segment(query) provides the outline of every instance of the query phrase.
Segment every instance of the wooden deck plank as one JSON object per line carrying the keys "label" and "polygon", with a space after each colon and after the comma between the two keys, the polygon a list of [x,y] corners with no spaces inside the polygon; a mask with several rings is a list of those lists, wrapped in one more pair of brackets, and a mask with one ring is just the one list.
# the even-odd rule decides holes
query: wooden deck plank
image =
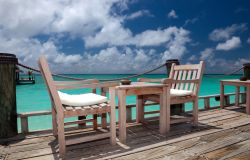
{"label": "wooden deck plank", "polygon": [[[38,148],[35,147],[37,146],[32,146],[32,150],[28,150],[21,152],[12,152],[11,156],[11,159],[19,159],[28,158],[33,156],[35,157],[50,154],[56,153],[57,151],[54,145],[49,145],[44,148],[39,148],[42,146],[38,146]],[[84,146],[85,144],[89,144],[89,143],[83,143],[80,147],[79,145],[71,146],[67,147],[67,150],[71,151],[72,149],[73,151],[75,156],[75,152],[79,152],[79,154],[82,154],[87,155],[93,152],[93,150],[96,151],[99,149],[100,150],[103,148],[107,149],[111,149],[115,148],[110,145],[107,142],[102,144],[99,144],[99,141],[96,141],[95,145],[91,145],[92,147],[91,149],[90,145]],[[134,128],[136,134],[133,134],[133,138],[139,138],[137,137],[145,138],[143,139],[144,141],[146,136],[150,136],[152,135],[151,131],[150,133],[144,131],[146,130],[140,129],[139,130],[138,127]],[[153,139],[157,140],[160,138],[155,136],[155,137],[151,137],[146,140],[147,141],[152,140],[152,138],[155,138]],[[71,152],[70,151],[69,154],[67,155],[71,155]],[[92,143],[94,142],[91,142],[90,144]],[[36,151],[35,152],[35,153],[32,152]],[[133,141],[132,143],[134,143]]]}
{"label": "wooden deck plank", "polygon": [[[113,156],[111,157],[107,157],[107,159],[111,158],[115,158],[126,155],[130,154],[134,154],[138,152],[144,151],[145,150],[149,150],[155,147],[157,147],[167,145],[171,143],[171,140],[167,141],[169,142],[163,142],[160,144],[161,143],[154,145],[148,146],[141,148],[138,149],[133,151],[118,155]],[[184,137],[179,137],[181,138],[178,138],[172,141],[180,140],[178,141],[182,141]],[[185,138],[189,137],[189,135],[185,137]],[[193,137],[198,137],[194,135],[193,135]]]}
{"label": "wooden deck plank", "polygon": [[[208,143],[201,143],[201,145],[198,145],[189,149],[183,151],[183,150],[172,155],[168,157],[166,155],[163,157],[167,158],[166,157],[170,159],[174,157],[175,158],[179,156],[183,158],[181,159],[192,159],[205,158],[203,157],[210,159],[227,159],[233,156],[236,156],[241,153],[245,153],[245,152],[249,151],[249,133],[248,132],[248,137],[245,137],[243,134],[243,137],[248,139],[248,140],[242,142],[239,138],[241,135],[228,136],[225,134],[224,136],[227,138],[218,139],[215,141]],[[233,148],[231,151],[233,152],[229,152],[228,149],[233,146],[235,147],[237,145],[243,145],[241,149]],[[210,155],[206,155],[205,153],[211,151],[212,149],[212,152],[217,152],[216,156],[212,153],[211,152]],[[224,149],[219,149],[222,147]],[[214,156],[212,158],[211,154]],[[222,154],[221,157],[219,155]],[[198,157],[195,155],[199,155]],[[224,151],[226,150],[227,152]]]}
{"label": "wooden deck plank", "polygon": [[[237,135],[238,135],[239,131],[232,129],[231,129],[221,133],[222,132],[215,133],[211,135],[207,135],[186,140],[171,144],[172,150],[168,150],[168,145],[154,148],[141,152],[126,156],[117,158],[118,159],[133,159],[131,158],[139,159],[140,157],[145,160],[153,159],[157,159],[165,157],[174,153],[174,152],[178,152],[176,154],[179,154],[185,157],[185,155],[182,155],[187,153],[182,151],[185,150],[187,150],[196,146],[198,147],[198,149],[202,146],[200,145],[205,145],[205,146],[209,144],[208,142],[211,142],[225,138],[225,135],[230,135],[233,137]],[[197,150],[197,148],[196,148],[193,150]],[[175,154],[173,155],[176,156]]]}
{"label": "wooden deck plank", "polygon": [[[217,159],[221,158],[228,159],[236,159],[241,156],[244,160],[248,156],[250,151],[250,116],[243,113],[244,108],[230,107],[222,110],[220,109],[205,111],[199,113],[200,125],[197,127],[192,127],[192,125],[188,123],[177,124],[171,126],[171,131],[164,136],[159,134],[159,120],[154,120],[148,121],[144,124],[131,124],[127,129],[127,141],[126,145],[118,142],[118,145],[113,146],[109,144],[109,139],[107,139],[74,145],[67,147],[67,158],[70,159],[150,159],[162,159],[167,158],[180,159]],[[24,139],[20,138],[12,141],[5,141],[5,145],[0,145],[0,158],[4,156],[6,160],[9,159],[28,159],[32,160],[41,159],[58,159],[58,149],[57,142],[51,133],[41,133],[28,136]],[[79,130],[77,134],[81,132],[90,133],[90,129],[86,129],[82,130]]]}
{"label": "wooden deck plank", "polygon": [[210,152],[204,155],[208,158],[211,159],[227,159],[231,158],[236,157],[241,154],[245,153],[250,152],[250,140],[247,140],[245,141],[231,145],[225,147],[212,152]]}
{"label": "wooden deck plank", "polygon": [[236,157],[232,157],[228,159],[230,160],[249,160],[250,155],[250,151],[247,152],[243,153],[242,153],[238,155]]}

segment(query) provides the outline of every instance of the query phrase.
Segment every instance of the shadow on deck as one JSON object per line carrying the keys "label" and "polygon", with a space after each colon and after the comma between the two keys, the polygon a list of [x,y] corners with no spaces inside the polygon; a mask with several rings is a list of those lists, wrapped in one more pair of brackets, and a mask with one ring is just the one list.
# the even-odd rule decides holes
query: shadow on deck
{"label": "shadow on deck", "polygon": [[[199,127],[194,127],[188,123],[184,123],[171,125],[171,132],[164,136],[159,134],[159,124],[158,120],[152,119],[147,121],[143,124],[129,123],[127,131],[127,143],[123,144],[118,141],[116,146],[109,145],[109,139],[106,139],[73,145],[67,147],[67,159],[145,159],[217,159],[221,158],[228,159],[250,159],[250,116],[245,114],[243,108],[233,107],[229,107],[223,110],[217,109],[206,111],[201,111],[199,114]],[[12,139],[0,141],[1,145],[0,146],[0,159],[58,159],[58,148],[57,141],[49,132],[41,132],[39,133],[33,133],[24,137],[20,135]],[[69,131],[68,135],[77,134],[93,134],[93,132],[99,132],[89,129],[84,129],[73,133]]]}

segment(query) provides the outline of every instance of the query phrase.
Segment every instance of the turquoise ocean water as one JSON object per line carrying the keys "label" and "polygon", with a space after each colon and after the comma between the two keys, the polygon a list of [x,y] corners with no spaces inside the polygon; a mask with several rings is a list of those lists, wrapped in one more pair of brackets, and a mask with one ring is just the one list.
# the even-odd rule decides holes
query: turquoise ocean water
{"label": "turquoise ocean water", "polygon": [[[36,75],[36,84],[26,85],[16,85],[17,111],[18,113],[22,112],[39,111],[51,110],[51,106],[50,101],[46,87],[42,78],[40,75]],[[237,79],[242,75],[234,75],[222,77],[212,77],[216,75],[204,75],[203,78],[200,92],[199,96],[215,94],[219,94],[220,88],[220,83],[219,83],[221,79]],[[51,116],[40,116],[38,117],[33,117],[29,118],[29,124],[30,130],[35,130],[46,129],[51,128]],[[106,75],[96,75],[92,74],[90,75],[70,75],[70,76],[89,79],[93,78],[100,79],[109,79],[130,76],[128,75],[110,75],[112,74]],[[153,74],[149,75],[142,76],[144,77],[153,78],[164,78],[167,76],[164,74]],[[68,90],[65,92],[72,93],[82,93],[87,92],[90,90],[82,89],[75,90]],[[135,103],[135,96],[131,96],[126,98],[127,104]],[[225,92],[234,92],[235,88],[229,86],[225,88]],[[220,104],[214,100],[211,101],[211,107]],[[154,106],[147,109],[152,110],[158,109],[159,106]],[[186,104],[186,110],[190,110],[191,108],[190,104]],[[199,101],[199,107],[202,108],[203,106],[203,101]],[[133,113],[132,117],[135,118],[135,112],[133,109]],[[62,80],[64,79],[56,78],[58,80]],[[133,81],[136,81],[137,78],[134,78]],[[18,119],[18,121],[20,127],[20,121]]]}

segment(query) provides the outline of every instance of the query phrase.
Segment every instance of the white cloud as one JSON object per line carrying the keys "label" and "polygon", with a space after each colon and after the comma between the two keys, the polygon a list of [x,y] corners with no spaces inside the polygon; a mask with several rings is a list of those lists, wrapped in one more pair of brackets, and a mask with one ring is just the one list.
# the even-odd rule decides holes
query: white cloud
{"label": "white cloud", "polygon": [[82,57],[81,55],[70,55],[60,54],[55,58],[54,62],[57,63],[72,63],[70,64],[75,63],[79,63],[81,61]]}
{"label": "white cloud", "polygon": [[[50,24],[54,17],[52,15],[56,12],[54,11],[61,7],[58,4],[57,6],[55,1],[32,1],[28,0],[24,2],[16,1],[1,1],[0,4],[0,20],[1,18],[0,24],[1,28],[0,33],[5,36],[8,37],[28,37],[33,36],[39,33],[44,33],[46,29]],[[44,8],[48,8],[47,9],[45,13]]]}
{"label": "white cloud", "polygon": [[215,56],[214,49],[212,48],[206,48],[205,50],[201,51],[200,56],[200,60],[202,60],[206,62],[206,63],[209,67],[213,67],[215,66],[217,62],[214,58]]}
{"label": "white cloud", "polygon": [[152,59],[152,53],[151,55],[152,50],[147,51],[140,49],[133,49],[126,47],[122,50],[120,50],[116,47],[109,47],[111,48],[104,49],[100,51],[101,52],[94,54],[87,53],[83,54],[85,55],[82,61],[82,64],[89,64],[81,68],[84,68],[84,73],[136,73],[144,71],[152,68],[159,65],[158,59],[162,57],[157,57],[156,59]]}
{"label": "white cloud", "polygon": [[214,54],[214,50],[211,48],[206,48],[205,50],[201,52],[201,55],[200,59],[203,60],[207,60],[213,58]]}
{"label": "white cloud", "polygon": [[[228,74],[232,73],[237,70],[241,68],[244,63],[249,63],[250,61],[250,59],[244,58],[232,59],[234,60],[226,59],[217,59],[219,58],[214,59],[214,61],[216,66],[213,66],[207,69],[208,73],[219,73]],[[238,73],[240,73],[239,71]],[[229,64],[231,65],[228,65]]]}
{"label": "white cloud", "polygon": [[124,45],[147,46],[157,46],[161,45],[165,43],[165,45],[169,46],[175,43],[172,41],[182,40],[186,42],[184,43],[180,43],[184,45],[189,41],[189,31],[186,30],[182,28],[172,27],[167,28],[163,30],[157,29],[159,30],[147,30],[134,36],[132,34],[130,30],[126,29],[125,29],[120,26],[114,25],[116,26],[111,26],[102,30],[93,37],[87,37],[85,41],[86,41],[86,46],[89,47],[93,47],[107,45],[111,46],[115,45],[119,46]]}
{"label": "white cloud", "polygon": [[250,58],[240,58],[234,62],[234,66],[238,68],[242,67],[244,63],[250,63]]}
{"label": "white cloud", "polygon": [[170,41],[167,45],[167,49],[163,54],[163,56],[162,56],[164,60],[168,59],[177,58],[177,59],[181,58],[186,51],[186,44],[191,41],[190,40],[188,36],[189,32],[183,29],[177,31],[178,34],[176,34],[172,41]]}
{"label": "white cloud", "polygon": [[[41,54],[45,54],[48,59],[48,60],[53,66],[53,70],[56,71],[68,71],[73,70],[71,69],[73,68],[69,69],[71,65],[78,63],[80,63],[82,59],[82,56],[78,54],[70,55],[71,54],[66,55],[65,53],[59,52],[56,46],[53,42],[49,41],[42,43],[36,39],[27,39],[29,38],[22,39],[18,39],[14,38],[10,40],[6,39],[0,39],[0,47],[2,52],[12,53],[16,54],[19,60],[19,63],[25,64],[32,67],[38,68],[37,63],[38,58]],[[61,66],[65,66],[63,68],[59,67]],[[65,68],[67,69],[62,69]]]}
{"label": "white cloud", "polygon": [[241,41],[239,37],[232,37],[232,38],[223,43],[219,43],[216,48],[216,50],[222,50],[226,51],[234,49],[240,47],[241,43]]}
{"label": "white cloud", "polygon": [[234,34],[238,32],[242,32],[246,30],[247,30],[247,25],[245,24],[234,24],[230,26],[229,27],[216,29],[211,32],[209,36],[209,39],[213,41],[227,40],[231,38]]}
{"label": "white cloud", "polygon": [[177,19],[178,17],[178,16],[175,11],[176,10],[171,10],[168,14],[168,18],[170,18]]}
{"label": "white cloud", "polygon": [[135,12],[126,17],[126,19],[132,19],[130,20],[134,19],[144,16],[153,17],[153,15],[147,10],[141,10],[136,12]]}
{"label": "white cloud", "polygon": [[250,45],[250,38],[248,38],[247,40],[247,44],[248,42]]}
{"label": "white cloud", "polygon": [[[1,31],[5,36],[16,37],[30,37],[34,36],[38,34],[64,33],[68,33],[72,35],[83,36],[88,35],[93,33],[107,24],[115,20],[119,20],[118,15],[117,18],[110,12],[113,5],[120,2],[117,0],[104,0],[100,1],[96,0],[87,1],[89,0],[75,1],[68,0],[62,1],[54,1],[46,0],[42,1],[36,0],[28,0],[24,2],[19,1],[0,1],[0,20]],[[46,7],[46,11],[44,10]]]}
{"label": "white cloud", "polygon": [[184,26],[188,26],[187,25],[196,23],[199,19],[196,17],[195,18],[189,19],[186,20],[184,24]]}
{"label": "white cloud", "polygon": [[189,31],[186,30],[182,28],[173,27],[169,27],[163,30],[157,29],[159,30],[147,30],[141,33],[136,35],[132,40],[131,38],[131,44],[133,44],[139,46],[157,46],[166,43],[166,45],[171,46],[174,42],[175,41],[183,41],[182,45],[187,43],[185,42],[189,42]]}
{"label": "white cloud", "polygon": [[196,55],[193,55],[189,57],[188,60],[189,61],[196,61],[197,59]]}
{"label": "white cloud", "polygon": [[[53,1],[49,0],[30,0],[22,1],[15,0],[11,1],[0,1],[0,47],[2,52],[8,52],[16,54],[21,63],[37,68],[37,59],[42,54],[46,55],[54,73],[126,73],[137,72],[151,68],[170,58],[181,58],[186,51],[186,45],[190,40],[188,31],[182,28],[171,27],[160,29],[154,29],[142,31],[134,35],[130,29],[125,27],[123,23],[127,20],[127,16],[121,16],[115,12],[114,6],[118,6],[121,12],[129,8],[127,4],[133,2],[126,0],[83,0],[79,1],[75,0],[67,0],[63,1],[57,0]],[[61,50],[60,41],[63,39],[77,38],[82,40],[82,43],[87,49],[81,53],[65,53]],[[146,10],[142,10],[130,15],[130,18],[135,18],[146,15],[151,16],[150,12]],[[148,46],[153,47],[162,47],[163,53],[159,54],[153,49],[144,49]],[[99,48],[93,53],[87,50],[96,47],[108,47],[107,49]],[[43,40],[36,38],[40,36],[46,36]],[[74,68],[82,68],[78,71]]]}
{"label": "white cloud", "polygon": [[107,45],[123,45],[129,43],[129,41],[132,36],[132,32],[128,29],[123,28],[123,26],[118,22],[111,22],[108,24],[99,31],[101,32],[97,32],[94,36],[89,36],[84,38],[86,47],[93,47]]}

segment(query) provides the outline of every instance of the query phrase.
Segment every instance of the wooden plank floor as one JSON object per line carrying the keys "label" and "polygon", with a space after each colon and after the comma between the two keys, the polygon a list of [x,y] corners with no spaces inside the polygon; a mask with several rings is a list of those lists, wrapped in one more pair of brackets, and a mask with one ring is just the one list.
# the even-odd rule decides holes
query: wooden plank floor
{"label": "wooden plank floor", "polygon": [[[123,144],[119,143],[115,146],[111,146],[108,139],[74,145],[67,147],[67,159],[77,160],[82,159],[141,159],[145,160],[152,159],[166,159],[181,160],[185,159],[190,160],[210,160],[215,159],[250,160],[250,116],[245,114],[243,108],[233,107],[229,107],[223,110],[219,109],[199,112],[199,127],[193,127],[190,123],[186,123],[171,125],[171,132],[164,136],[160,135],[158,131],[158,120],[152,120],[148,121],[144,124],[130,124],[127,130],[127,143]],[[0,140],[0,160],[5,159],[17,160],[21,159],[38,160],[42,159],[51,160],[58,159],[58,147],[57,142],[53,136],[49,133],[35,133],[25,137],[25,139],[20,135],[11,140]],[[88,134],[90,133],[90,129],[86,129],[80,133]]]}

